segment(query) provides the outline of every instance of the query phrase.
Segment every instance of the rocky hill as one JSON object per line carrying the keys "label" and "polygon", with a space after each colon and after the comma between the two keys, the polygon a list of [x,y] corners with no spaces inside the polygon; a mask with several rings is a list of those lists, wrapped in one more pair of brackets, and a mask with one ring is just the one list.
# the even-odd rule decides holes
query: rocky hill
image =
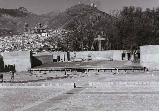
{"label": "rocky hill", "polygon": [[[57,16],[52,19],[49,20],[49,27],[55,29],[59,28],[64,29],[66,29],[74,32],[76,34],[72,37],[71,41],[74,38],[75,42],[72,41],[72,42],[70,43],[74,43],[75,46],[79,46],[79,48],[75,49],[73,50],[83,50],[81,49],[85,47],[89,50],[91,50],[92,44],[93,44],[97,44],[97,42],[94,43],[94,39],[98,36],[98,34],[104,35],[103,36],[105,39],[102,44],[104,47],[104,49],[109,49],[109,44],[110,42],[108,40],[112,41],[116,36],[114,35],[117,35],[116,29],[115,22],[117,19],[106,13],[101,11],[96,7],[93,5],[94,6],[83,4],[79,4],[74,6],[73,6],[65,11],[61,13]],[[82,44],[83,42],[83,46]],[[96,46],[98,45],[94,45]]]}
{"label": "rocky hill", "polygon": [[0,9],[0,35],[7,35],[21,33],[23,32],[23,29],[25,22],[29,24],[29,26],[30,24],[32,28],[34,26],[39,22],[44,23],[48,21],[48,18],[47,17],[43,17],[32,13],[27,11],[28,10],[22,7],[21,7],[17,9]]}
{"label": "rocky hill", "polygon": [[49,20],[49,26],[52,28],[67,28],[72,27],[70,26],[77,23],[83,25],[81,24],[88,26],[86,25],[92,24],[97,25],[96,27],[103,22],[105,23],[106,21],[109,25],[113,19],[116,19],[112,17],[106,13],[99,10],[96,7],[92,6],[83,4],[79,4],[74,6],[73,6],[70,8],[69,8],[65,11],[61,13],[55,17]]}

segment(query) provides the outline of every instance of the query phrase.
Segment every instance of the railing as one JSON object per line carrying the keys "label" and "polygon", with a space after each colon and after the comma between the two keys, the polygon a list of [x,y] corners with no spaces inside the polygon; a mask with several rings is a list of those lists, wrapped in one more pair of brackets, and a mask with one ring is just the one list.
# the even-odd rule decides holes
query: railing
{"label": "railing", "polygon": [[69,68],[63,67],[56,67],[54,68],[38,68],[34,69],[34,68],[28,71],[33,72],[45,72],[49,71],[47,72],[56,71],[69,71],[73,72],[71,71],[84,72],[88,72],[94,70],[98,71],[96,72],[104,71],[104,72],[108,71],[112,72],[113,71],[118,71],[116,72],[122,71],[126,71],[124,72],[129,71],[134,71],[132,72],[137,71],[145,71],[145,68],[143,67],[125,67],[119,68],[121,67],[106,68],[95,68],[97,67],[91,68],[86,68],[88,67],[84,68],[78,67],[80,68],[72,67],[67,67]]}

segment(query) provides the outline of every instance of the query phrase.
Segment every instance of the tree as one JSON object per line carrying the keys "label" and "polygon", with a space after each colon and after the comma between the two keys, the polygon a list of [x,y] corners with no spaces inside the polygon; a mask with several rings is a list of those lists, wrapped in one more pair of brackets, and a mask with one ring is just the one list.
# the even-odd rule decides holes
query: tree
{"label": "tree", "polygon": [[118,35],[119,35],[118,39],[120,44],[117,46],[122,49],[128,49],[133,50],[131,49],[136,49],[140,46],[143,45],[154,44],[158,44],[158,27],[159,21],[158,13],[159,13],[158,9],[152,9],[154,10],[146,9],[144,12],[140,7],[136,7],[130,6],[132,7],[124,7],[122,11],[121,11],[119,16],[118,19],[117,25],[119,33]]}

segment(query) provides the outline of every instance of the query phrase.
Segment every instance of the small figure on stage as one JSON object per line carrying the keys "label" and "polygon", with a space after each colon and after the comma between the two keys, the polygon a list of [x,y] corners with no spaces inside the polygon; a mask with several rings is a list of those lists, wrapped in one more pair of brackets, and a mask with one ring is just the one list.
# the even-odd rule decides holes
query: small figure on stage
{"label": "small figure on stage", "polygon": [[0,74],[1,83],[3,83],[3,74]]}
{"label": "small figure on stage", "polygon": [[14,70],[10,71],[11,73],[11,81],[14,81],[14,75],[15,71]]}
{"label": "small figure on stage", "polygon": [[76,84],[74,82],[74,88],[76,88]]}

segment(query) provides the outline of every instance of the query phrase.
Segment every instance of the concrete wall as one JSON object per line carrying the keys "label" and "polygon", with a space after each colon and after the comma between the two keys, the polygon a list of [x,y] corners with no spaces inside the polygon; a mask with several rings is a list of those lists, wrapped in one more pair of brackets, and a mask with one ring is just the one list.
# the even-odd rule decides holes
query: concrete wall
{"label": "concrete wall", "polygon": [[[122,53],[125,52],[125,53],[130,51],[124,50],[108,50],[106,51],[84,51],[76,52],[72,52],[68,53],[70,54],[69,58],[70,56],[71,61],[78,59],[88,60],[90,58],[95,61],[98,60],[115,60],[122,61]],[[64,61],[69,61],[67,57],[67,52],[43,52],[45,53],[40,53],[32,55],[37,59],[38,59],[42,61],[42,64],[52,62],[54,60],[59,61],[57,60],[61,61],[66,62]],[[128,59],[126,54],[126,60]],[[52,60],[51,58],[52,55]]]}
{"label": "concrete wall", "polygon": [[[129,52],[125,50],[108,50],[106,51],[84,51],[76,52],[72,52],[68,53],[70,54],[69,58],[70,56],[71,60],[78,59],[88,60],[89,59],[89,55],[91,59],[94,60],[115,60],[122,61],[122,53],[125,52]],[[36,58],[41,60],[40,58],[41,56],[43,59],[43,63],[47,63],[52,61],[52,60],[56,60],[57,60],[59,56],[60,59],[59,60],[64,62],[67,61],[68,61],[67,54],[67,52],[45,52],[47,53],[43,52],[45,53],[40,53],[33,55],[35,58],[36,56]],[[47,59],[45,59],[45,57],[50,56],[51,56],[52,54],[53,58],[51,61],[51,58],[50,57]],[[44,58],[43,57],[44,56]]]}
{"label": "concrete wall", "polygon": [[141,46],[140,49],[140,62],[142,66],[146,67],[150,70],[159,70],[159,45],[147,45],[145,46]]}
{"label": "concrete wall", "polygon": [[52,52],[53,58],[55,61],[58,57],[59,56],[61,61],[66,62],[64,61],[68,61],[67,56],[67,52]]}
{"label": "concrete wall", "polygon": [[76,58],[76,59],[80,59],[80,58],[84,60],[87,60],[90,55],[91,57],[91,59],[94,60],[122,60],[122,56],[123,50],[109,50],[107,51],[88,51],[74,52],[70,52],[70,55],[71,59]]}
{"label": "concrete wall", "polygon": [[[125,51],[121,50],[111,50],[113,53],[113,60],[123,61],[122,60],[122,53]],[[126,50],[126,52],[127,52],[127,51]],[[126,56],[127,58],[127,55]]]}
{"label": "concrete wall", "polygon": [[24,71],[28,71],[31,67],[31,52],[29,51],[17,51],[13,52],[6,52],[2,53],[3,59],[5,65],[15,65],[16,72],[17,71],[19,72]]}
{"label": "concrete wall", "polygon": [[67,52],[62,52],[58,51],[60,52],[43,52],[36,54],[33,55],[34,57],[42,62],[42,64],[47,63],[53,62],[53,60],[57,60],[58,62],[58,58],[59,56],[59,61],[66,62],[64,61],[68,61],[67,56]]}

